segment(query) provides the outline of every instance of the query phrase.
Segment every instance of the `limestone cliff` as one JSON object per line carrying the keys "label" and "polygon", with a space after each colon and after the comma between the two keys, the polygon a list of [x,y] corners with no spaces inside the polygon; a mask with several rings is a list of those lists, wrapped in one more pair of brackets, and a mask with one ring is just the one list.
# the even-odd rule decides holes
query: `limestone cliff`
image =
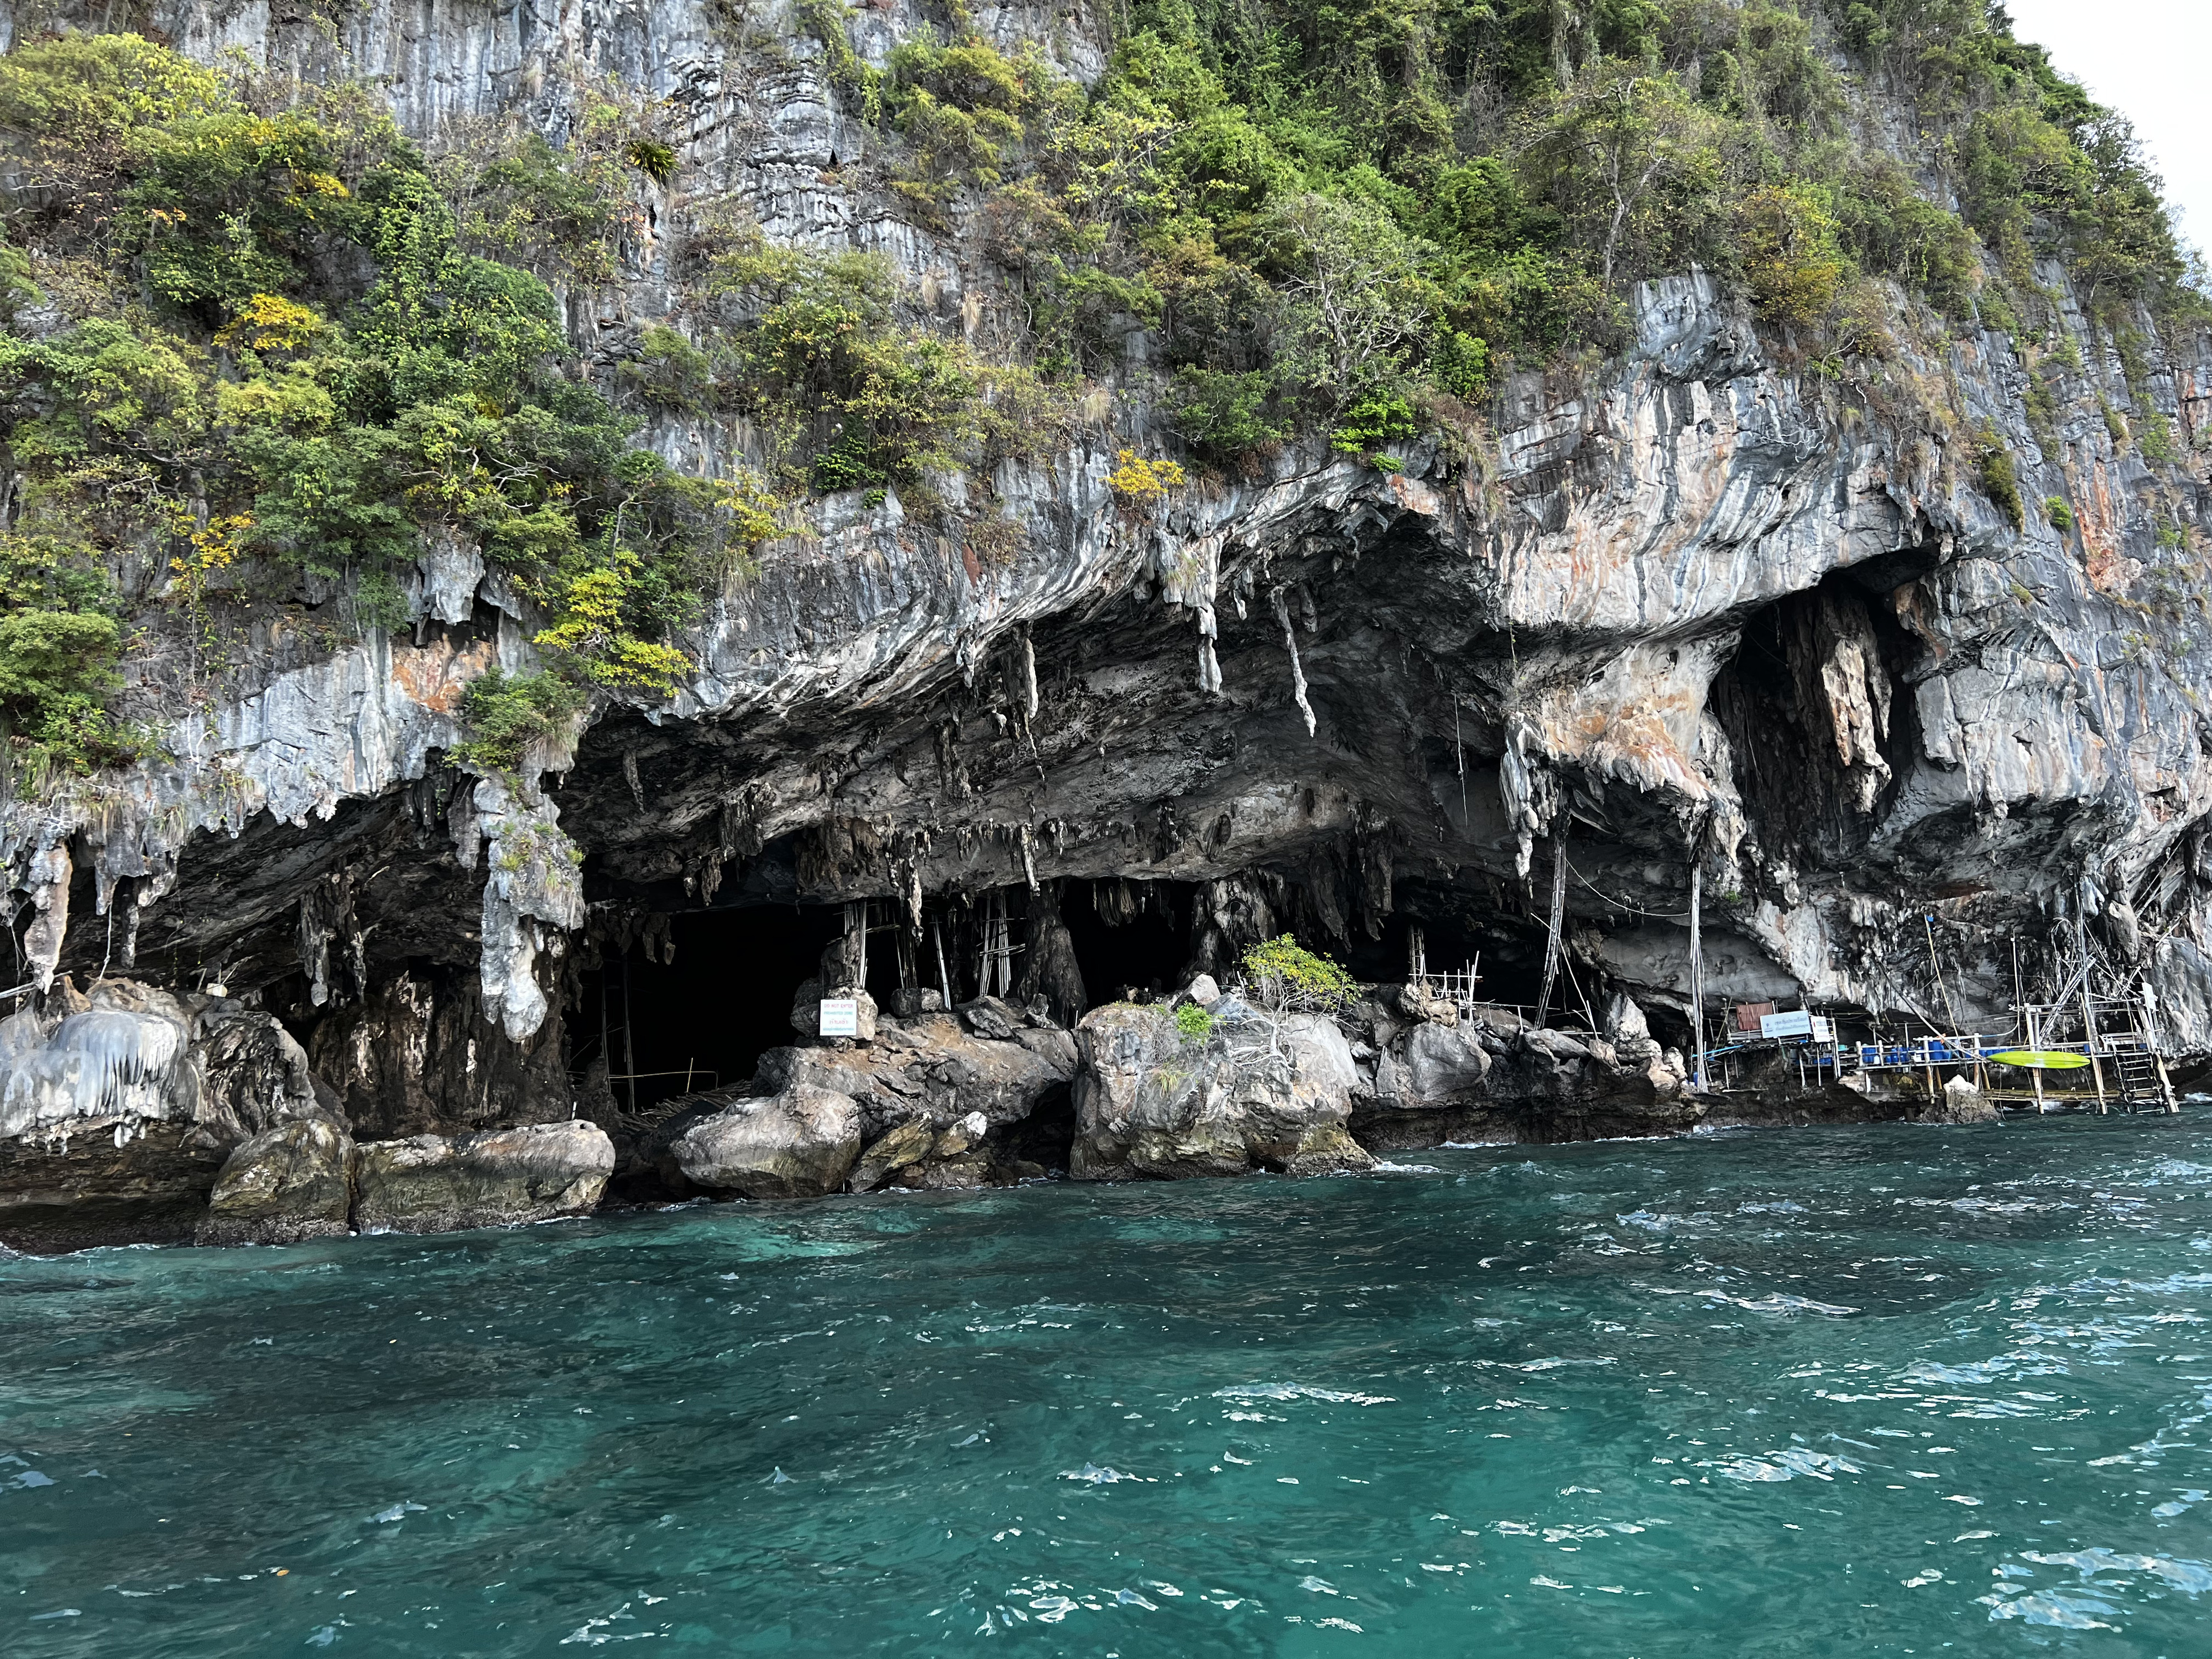
{"label": "limestone cliff", "polygon": [[[2079,923],[2113,961],[2146,974],[2172,1048],[2212,1050],[2212,961],[2206,957],[2212,672],[2190,599],[2208,501],[2199,433],[2212,418],[2212,337],[2144,323],[2132,368],[2085,313],[2066,263],[2037,267],[2073,350],[2027,362],[2001,327],[1932,328],[1915,300],[1887,290],[1894,355],[1876,380],[1837,374],[1711,274],[1681,270],[1628,285],[1620,345],[1510,370],[1460,426],[1346,452],[1322,434],[1296,436],[1244,472],[1200,467],[1157,494],[1115,487],[1122,452],[1187,456],[1137,342],[1046,446],[933,480],[926,512],[890,488],[824,494],[724,585],[680,644],[688,667],[671,698],[602,695],[506,776],[459,770],[465,685],[490,668],[529,669],[544,617],[467,545],[425,542],[402,628],[307,647],[304,635],[343,591],[310,581],[283,600],[210,706],[163,708],[164,743],[131,768],[11,794],[0,823],[23,969],[51,1023],[65,979],[116,975],[275,1014],[353,1134],[370,1139],[617,1116],[607,1048],[580,1058],[595,1019],[584,992],[678,914],[866,902],[908,933],[901,981],[988,993],[990,918],[1005,916],[1040,974],[1078,881],[1100,912],[1160,902],[1177,937],[1153,975],[1172,988],[1283,931],[1403,978],[1407,926],[1480,950],[1504,1000],[1535,970],[1553,861],[1563,859],[1573,1006],[1631,998],[1677,1046],[1686,1039],[1688,883],[1702,866],[1707,992],[1956,1021],[1993,1020]],[[433,149],[477,121],[563,131],[578,76],[605,76],[661,103],[680,159],[669,183],[645,182],[611,280],[562,292],[570,339],[599,377],[636,358],[642,330],[692,314],[686,240],[736,211],[776,243],[876,250],[895,263],[907,314],[986,347],[1009,292],[974,214],[904,212],[881,161],[898,139],[862,118],[818,35],[786,9],[665,0],[517,6],[358,4],[326,15],[163,1],[143,21],[193,56],[380,88],[404,131]],[[1096,81],[1114,46],[1104,10],[1012,4],[969,17],[1005,52],[1034,43],[1074,82]],[[757,452],[744,421],[664,410],[642,440],[680,471],[716,477]],[[926,21],[908,0],[854,15],[849,49],[874,65]],[[20,4],[0,9],[0,46],[53,20]],[[20,1139],[6,1177],[19,1196],[43,1189]],[[2156,419],[2182,452],[2156,459],[2129,434]],[[19,1135],[60,1143],[46,1096]],[[2009,501],[1981,459],[1993,444],[2012,460]],[[70,1156],[139,1157],[123,1132]],[[231,1142],[309,1111],[238,1123]],[[84,1129],[120,1121],[88,1094]],[[206,1190],[206,1155],[175,1180]]]}

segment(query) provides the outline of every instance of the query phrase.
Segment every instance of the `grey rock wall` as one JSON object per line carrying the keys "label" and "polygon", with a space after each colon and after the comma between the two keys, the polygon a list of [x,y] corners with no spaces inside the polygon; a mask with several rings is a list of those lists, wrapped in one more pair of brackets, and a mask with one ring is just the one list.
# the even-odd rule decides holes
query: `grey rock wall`
{"label": "grey rock wall", "polygon": [[[527,611],[459,546],[426,547],[416,595],[422,628],[301,662],[274,648],[212,712],[179,711],[163,759],[0,809],[0,847],[34,981],[119,964],[252,1000],[301,977],[305,1053],[360,1133],[416,1135],[568,1118],[563,1010],[584,953],[638,916],[723,901],[930,902],[1002,887],[1041,898],[1057,878],[1188,884],[1190,969],[1283,928],[1342,951],[1414,917],[1526,952],[1556,846],[1567,860],[1570,946],[1601,1007],[1624,994],[1662,1020],[1686,1007],[1688,872],[1704,866],[1708,989],[1930,1017],[1991,1018],[2067,927],[2148,975],[2171,1045],[2209,1050],[2212,663],[2179,574],[2209,512],[2199,442],[2212,402],[2212,341],[2156,346],[2136,386],[2066,300],[2081,368],[2039,368],[2053,419],[2031,418],[2028,371],[2000,333],[1947,334],[1897,296],[1898,360],[1863,383],[1818,373],[1698,272],[1638,289],[1632,343],[1617,360],[1510,380],[1479,430],[1395,450],[1395,472],[1306,445],[1252,479],[1201,477],[1153,509],[1127,507],[1105,482],[1119,447],[1174,448],[1133,376],[1036,456],[998,466],[988,507],[1023,532],[1011,559],[978,560],[966,531],[984,480],[944,479],[946,514],[840,495],[816,504],[814,534],[771,545],[685,644],[696,672],[669,707],[603,706],[511,787],[447,768],[470,678],[531,664]],[[234,49],[283,72],[377,79],[404,127],[434,147],[496,119],[560,134],[592,76],[662,100],[684,160],[677,191],[641,185],[641,224],[612,290],[566,295],[577,343],[605,361],[642,320],[684,319],[674,250],[708,206],[747,213],[774,237],[887,252],[915,313],[989,339],[994,281],[969,240],[907,223],[857,163],[881,138],[848,114],[788,10],[688,3],[362,4],[326,24],[273,8],[164,2],[154,24],[197,54]],[[171,1140],[181,1170],[304,1109],[315,1088],[289,1053],[255,1059],[284,1111],[223,1105],[224,1132],[192,1152],[183,1105],[140,1079],[132,1107],[37,1080],[70,1063],[44,1011],[3,1109],[11,1158],[56,1125]],[[975,15],[1002,45],[1036,40],[1079,80],[1100,72],[1107,30],[1086,8],[1002,7]],[[1431,1035],[1383,1069],[1374,1097],[1418,1112],[1480,1064]],[[678,466],[722,472],[749,453],[741,426],[669,417],[648,436]],[[2015,456],[2027,513],[2017,530],[1983,491],[1972,450],[1986,430]],[[1485,1085],[1565,1109],[1557,1059],[1520,1047]],[[854,39],[874,62],[919,19],[901,0],[860,13]],[[2158,413],[2188,453],[2180,465],[2148,459],[2130,427]],[[1073,1016],[1066,954],[1046,994]],[[2040,504],[2070,500],[2077,528],[2061,534]],[[36,19],[0,5],[0,43]]]}

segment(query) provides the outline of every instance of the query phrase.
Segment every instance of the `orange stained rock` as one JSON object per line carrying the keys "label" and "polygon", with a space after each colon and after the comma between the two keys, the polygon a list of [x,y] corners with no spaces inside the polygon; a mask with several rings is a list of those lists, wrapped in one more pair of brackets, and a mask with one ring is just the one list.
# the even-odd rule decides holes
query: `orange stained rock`
{"label": "orange stained rock", "polygon": [[410,700],[438,714],[455,713],[467,685],[494,665],[496,653],[492,641],[479,639],[457,652],[449,640],[440,639],[421,647],[395,641],[392,649],[392,677]]}

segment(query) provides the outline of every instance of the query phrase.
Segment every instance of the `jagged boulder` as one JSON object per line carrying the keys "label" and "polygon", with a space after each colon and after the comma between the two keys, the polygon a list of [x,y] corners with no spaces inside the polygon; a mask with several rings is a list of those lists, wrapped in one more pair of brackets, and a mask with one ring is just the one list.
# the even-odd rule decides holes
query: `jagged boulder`
{"label": "jagged boulder", "polygon": [[1420,982],[1409,982],[1397,990],[1395,1000],[1398,1010],[1407,1018],[1417,1021],[1431,1022],[1446,1026],[1458,1026],[1461,1018],[1459,1005],[1453,999],[1432,994],[1429,988]]}
{"label": "jagged boulder", "polygon": [[356,1224],[362,1232],[428,1233],[475,1227],[515,1224],[587,1212],[595,1206],[615,1165],[614,1147],[604,1130],[587,1121],[574,1120],[458,1136],[427,1135],[363,1144],[358,1147]]}
{"label": "jagged boulder", "polygon": [[1918,1122],[1960,1125],[1998,1121],[2002,1115],[1969,1076],[1960,1075],[1947,1079],[1941,1101],[1929,1103],[1916,1115]]}
{"label": "jagged boulder", "polygon": [[1027,1013],[997,997],[983,996],[960,1006],[957,1011],[963,1024],[979,1037],[1002,1042],[1014,1041],[1019,1032],[1032,1024]]}
{"label": "jagged boulder", "polygon": [[866,1146],[852,1171],[848,1182],[855,1192],[872,1191],[884,1184],[899,1170],[921,1164],[929,1156],[937,1136],[927,1120],[915,1119],[896,1126]]}
{"label": "jagged boulder", "polygon": [[1075,1086],[1076,1132],[1070,1168],[1079,1179],[1109,1180],[1243,1174],[1262,1170],[1303,1175],[1370,1168],[1374,1159],[1352,1140],[1346,1128],[1357,1074],[1348,1042],[1332,1021],[1304,1014],[1275,1019],[1230,998],[1217,1005],[1215,1030],[1204,1039],[1185,1037],[1170,1012],[1160,1006],[1117,1003],[1085,1014],[1075,1034],[1082,1066]]}
{"label": "jagged boulder", "polygon": [[1405,1084],[1402,1103],[1419,1108],[1457,1103],[1481,1088],[1491,1070],[1492,1058],[1471,1027],[1425,1022],[1413,1027],[1406,1038],[1401,1071]]}
{"label": "jagged boulder", "polygon": [[863,1141],[860,1105],[848,1094],[801,1082],[765,1097],[738,1100],[715,1114],[691,1124],[671,1146],[673,1158],[685,1178],[698,1187],[751,1199],[787,1199],[820,1196],[841,1189],[853,1170]]}
{"label": "jagged boulder", "polygon": [[194,1238],[201,1245],[281,1244],[349,1233],[356,1148],[351,1138],[333,1122],[312,1117],[283,1123],[249,1139],[234,1150],[219,1175]]}
{"label": "jagged boulder", "polygon": [[873,1190],[888,1186],[922,1190],[962,1189],[1012,1183],[1026,1174],[1043,1173],[991,1139],[991,1126],[981,1112],[971,1112],[947,1127],[933,1130],[921,1120],[899,1126],[868,1148],[855,1169],[850,1183],[854,1191]]}
{"label": "jagged boulder", "polygon": [[1640,1006],[1625,993],[1613,994],[1608,1004],[1605,1021],[1605,1036],[1621,1064],[1644,1066],[1661,1057],[1661,1046],[1651,1037],[1647,1019]]}
{"label": "jagged boulder", "polygon": [[271,1128],[313,1116],[343,1119],[337,1095],[315,1075],[305,1050],[275,1017],[227,999],[208,999],[191,1015],[191,1053],[202,1076],[198,1121],[228,1135],[255,1139]]}
{"label": "jagged boulder", "polygon": [[[777,1093],[804,1083],[849,1096],[860,1104],[865,1135],[878,1138],[908,1118],[921,1117],[935,1131],[973,1112],[981,1112],[994,1129],[1018,1123],[1066,1091],[1077,1071],[1076,1042],[1068,1032],[1054,1026],[1030,1024],[1027,1016],[994,998],[963,1008],[962,1018],[930,1012],[908,1020],[879,1020],[875,1042],[865,1046],[793,1047],[770,1050],[759,1062],[753,1086],[755,1093]],[[963,1019],[980,1013],[985,1028],[1007,1034],[998,1038],[963,1026]]]}

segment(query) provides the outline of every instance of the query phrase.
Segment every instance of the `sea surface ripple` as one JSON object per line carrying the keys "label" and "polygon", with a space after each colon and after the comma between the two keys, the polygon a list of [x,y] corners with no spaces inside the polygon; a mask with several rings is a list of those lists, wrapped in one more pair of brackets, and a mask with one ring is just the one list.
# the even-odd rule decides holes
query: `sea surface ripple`
{"label": "sea surface ripple", "polygon": [[1365,1178],[1086,1187],[687,1208],[501,1232],[226,1251],[124,1249],[0,1263],[0,1650],[11,1656],[536,1655],[644,1641],[735,1654],[1415,1655],[1631,1656],[2072,1653],[2181,1659],[2212,1650],[2212,1108],[2172,1118],[2049,1119],[1978,1129],[1886,1127],[1434,1152]]}

